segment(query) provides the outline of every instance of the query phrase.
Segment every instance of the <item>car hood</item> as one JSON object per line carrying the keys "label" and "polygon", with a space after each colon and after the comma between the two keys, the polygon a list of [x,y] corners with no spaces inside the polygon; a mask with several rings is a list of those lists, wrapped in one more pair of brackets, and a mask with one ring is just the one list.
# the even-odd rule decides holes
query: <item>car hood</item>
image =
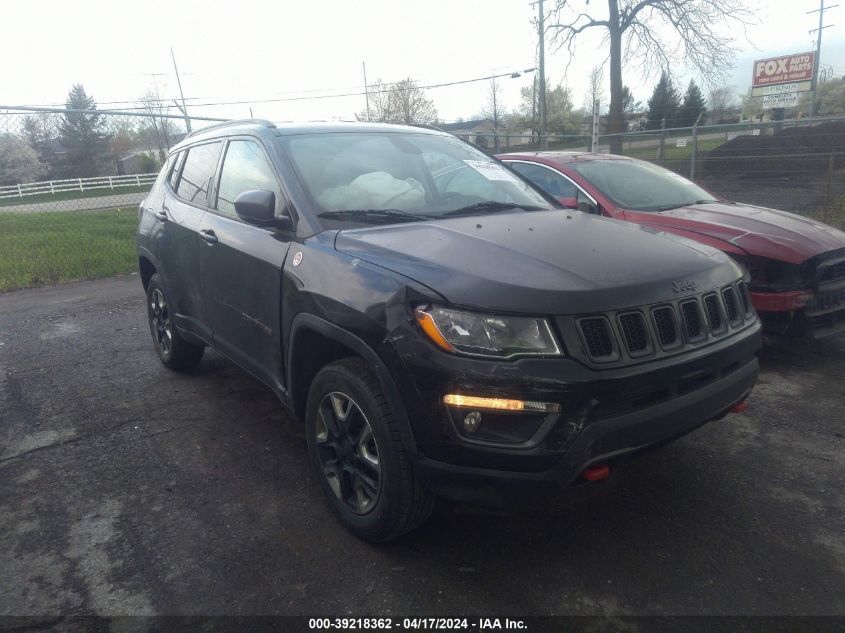
{"label": "car hood", "polygon": [[396,272],[432,288],[453,305],[518,313],[553,314],[580,314],[644,305],[682,296],[672,288],[693,286],[701,291],[734,281],[741,275],[737,266],[718,250],[642,226],[571,211],[551,210],[474,216],[341,231],[336,238],[337,251]]}
{"label": "car hood", "polygon": [[639,223],[671,230],[676,230],[703,235],[734,245],[750,255],[769,258],[797,264],[828,251],[845,248],[845,232],[796,214],[762,207],[732,203],[710,203],[685,207],[667,211],[650,213],[625,211],[628,216]]}

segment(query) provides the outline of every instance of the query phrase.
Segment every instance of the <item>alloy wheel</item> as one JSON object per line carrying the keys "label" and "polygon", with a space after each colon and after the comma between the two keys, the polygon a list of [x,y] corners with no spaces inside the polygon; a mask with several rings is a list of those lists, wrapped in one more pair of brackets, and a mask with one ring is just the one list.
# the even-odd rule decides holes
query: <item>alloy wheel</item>
{"label": "alloy wheel", "polygon": [[317,412],[316,435],[316,448],[322,471],[333,493],[347,508],[356,514],[365,515],[374,508],[381,492],[381,470],[378,447],[371,427],[359,405],[348,395],[335,391],[326,395],[321,402]]}
{"label": "alloy wheel", "polygon": [[164,355],[169,355],[172,350],[173,339],[172,328],[167,304],[161,289],[155,288],[151,294],[150,301],[150,318],[154,337],[155,337],[161,351]]}

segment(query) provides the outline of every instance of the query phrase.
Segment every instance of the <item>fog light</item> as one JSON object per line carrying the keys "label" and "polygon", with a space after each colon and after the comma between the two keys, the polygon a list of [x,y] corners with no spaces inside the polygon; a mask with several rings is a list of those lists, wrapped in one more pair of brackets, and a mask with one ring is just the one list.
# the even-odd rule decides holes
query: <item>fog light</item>
{"label": "fog light", "polygon": [[553,413],[560,412],[561,408],[559,404],[546,402],[517,400],[513,399],[493,398],[452,394],[448,394],[442,397],[445,404],[457,407],[474,408],[530,412]]}
{"label": "fog light", "polygon": [[482,417],[480,412],[476,411],[472,411],[466,415],[463,421],[464,429],[467,433],[473,433],[479,429],[481,423]]}

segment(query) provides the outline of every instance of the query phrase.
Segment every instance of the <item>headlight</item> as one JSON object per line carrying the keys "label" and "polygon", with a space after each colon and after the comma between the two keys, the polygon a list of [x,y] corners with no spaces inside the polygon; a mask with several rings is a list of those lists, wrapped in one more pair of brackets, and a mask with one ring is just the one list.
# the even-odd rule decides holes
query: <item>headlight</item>
{"label": "headlight", "polygon": [[446,351],[502,358],[518,356],[558,356],[562,354],[547,320],[542,318],[483,315],[434,306],[415,309],[415,316],[422,329],[433,342]]}

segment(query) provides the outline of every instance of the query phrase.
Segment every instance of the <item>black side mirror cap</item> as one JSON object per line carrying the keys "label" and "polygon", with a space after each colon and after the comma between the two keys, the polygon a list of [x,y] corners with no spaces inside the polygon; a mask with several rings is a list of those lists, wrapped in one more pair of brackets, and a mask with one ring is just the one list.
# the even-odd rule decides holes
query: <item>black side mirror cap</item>
{"label": "black side mirror cap", "polygon": [[294,227],[291,217],[286,214],[279,216],[275,214],[276,201],[274,192],[267,190],[247,190],[238,195],[234,202],[235,211],[239,218],[248,223],[260,226],[277,226],[284,230],[290,230]]}
{"label": "black side mirror cap", "polygon": [[599,212],[597,206],[589,202],[585,201],[579,201],[577,207],[577,208],[581,213],[598,214]]}

